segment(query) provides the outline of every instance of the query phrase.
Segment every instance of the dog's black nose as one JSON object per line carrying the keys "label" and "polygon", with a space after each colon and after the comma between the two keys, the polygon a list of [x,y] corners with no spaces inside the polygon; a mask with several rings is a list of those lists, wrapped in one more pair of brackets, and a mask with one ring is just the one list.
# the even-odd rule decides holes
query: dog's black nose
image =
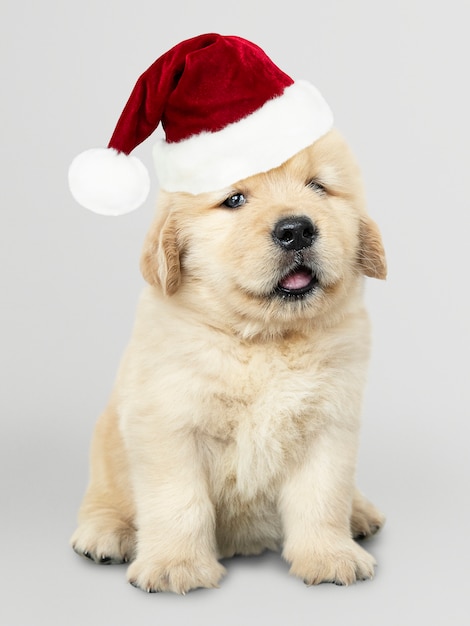
{"label": "dog's black nose", "polygon": [[289,217],[279,220],[274,227],[272,234],[274,241],[280,246],[286,250],[293,250],[297,251],[311,246],[317,235],[317,230],[311,220],[306,216],[300,216],[298,217]]}

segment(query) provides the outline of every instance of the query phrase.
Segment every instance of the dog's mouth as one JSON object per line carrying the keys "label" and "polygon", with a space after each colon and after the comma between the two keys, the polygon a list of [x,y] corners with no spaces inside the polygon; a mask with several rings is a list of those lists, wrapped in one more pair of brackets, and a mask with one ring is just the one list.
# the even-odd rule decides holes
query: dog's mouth
{"label": "dog's mouth", "polygon": [[279,282],[275,290],[276,293],[284,298],[300,299],[305,297],[312,293],[318,286],[319,282],[317,277],[311,269],[303,265],[296,267],[283,277]]}

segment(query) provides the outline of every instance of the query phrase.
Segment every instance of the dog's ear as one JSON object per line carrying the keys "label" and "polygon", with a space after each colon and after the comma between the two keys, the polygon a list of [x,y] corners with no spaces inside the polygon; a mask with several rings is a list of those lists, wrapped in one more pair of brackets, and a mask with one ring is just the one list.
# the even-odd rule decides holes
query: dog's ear
{"label": "dog's ear", "polygon": [[378,227],[375,222],[368,217],[361,217],[360,223],[359,236],[360,242],[358,256],[359,267],[364,274],[369,277],[381,279],[385,279],[387,275],[387,267],[385,253],[380,232]]}
{"label": "dog's ear", "polygon": [[166,295],[173,295],[179,287],[181,281],[180,264],[180,253],[174,216],[168,211],[164,211],[153,223],[146,237],[140,263],[141,271],[145,280],[153,286],[160,286]]}

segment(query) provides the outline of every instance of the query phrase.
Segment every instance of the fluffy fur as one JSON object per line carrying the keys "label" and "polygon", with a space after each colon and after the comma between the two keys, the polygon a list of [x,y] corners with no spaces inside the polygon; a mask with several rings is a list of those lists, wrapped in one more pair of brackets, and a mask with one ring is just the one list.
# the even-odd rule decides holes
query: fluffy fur
{"label": "fluffy fur", "polygon": [[[216,587],[225,571],[219,560],[237,554],[257,554],[266,549],[280,550],[295,574],[309,585],[327,581],[345,585],[374,576],[374,558],[353,539],[372,535],[382,526],[383,516],[354,487],[361,403],[369,350],[369,324],[362,297],[364,275],[385,279],[385,259],[379,231],[366,213],[358,169],[342,137],[334,130],[274,170],[248,178],[220,192],[203,194],[161,193],[156,219],[146,239],[142,257],[142,271],[149,285],[142,294],[132,337],[123,359],[109,404],[97,424],[92,446],[90,483],[79,514],[79,526],[71,540],[75,551],[98,562],[130,562],[127,579],[142,590],[185,592],[195,587]],[[286,251],[272,235],[281,218],[306,215],[315,226],[316,237],[311,247]],[[303,295],[291,295],[278,287],[299,265],[312,271],[314,287]],[[241,193],[247,202],[232,210],[223,204],[228,197]]]}

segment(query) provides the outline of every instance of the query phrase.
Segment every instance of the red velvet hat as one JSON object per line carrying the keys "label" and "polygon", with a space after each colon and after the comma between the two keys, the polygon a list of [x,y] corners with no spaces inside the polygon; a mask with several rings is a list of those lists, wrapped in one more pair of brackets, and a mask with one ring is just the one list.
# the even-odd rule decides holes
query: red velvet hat
{"label": "red velvet hat", "polygon": [[141,162],[130,154],[134,148],[149,137],[161,123],[166,137],[158,141],[154,149],[154,158],[161,189],[196,194],[225,188],[246,177],[278,166],[330,130],[333,120],[330,109],[318,91],[306,81],[294,81],[277,67],[258,46],[240,37],[205,34],[182,42],[157,59],[139,78],[121,115],[107,149],[90,149],[74,158],[69,170],[69,184],[73,195],[78,202],[91,210],[104,215],[124,214],[140,206],[146,199],[150,184],[147,170]]}

